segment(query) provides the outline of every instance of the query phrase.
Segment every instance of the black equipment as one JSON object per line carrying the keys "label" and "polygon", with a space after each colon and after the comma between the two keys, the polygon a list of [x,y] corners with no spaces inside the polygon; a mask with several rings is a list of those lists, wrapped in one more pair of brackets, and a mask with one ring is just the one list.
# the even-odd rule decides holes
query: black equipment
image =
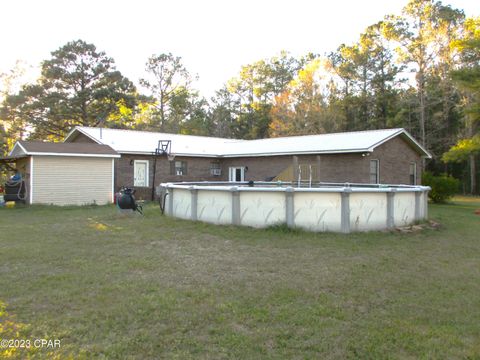
{"label": "black equipment", "polygon": [[6,182],[4,188],[4,201],[7,202],[7,201],[24,202],[25,204],[25,193],[26,189],[25,182],[22,180],[15,180],[11,179]]}
{"label": "black equipment", "polygon": [[125,187],[123,187],[118,195],[116,199],[116,203],[119,208],[124,210],[128,210],[137,211],[141,214],[143,215],[143,210],[142,206],[137,204],[135,200],[134,194],[135,190],[131,188]]}

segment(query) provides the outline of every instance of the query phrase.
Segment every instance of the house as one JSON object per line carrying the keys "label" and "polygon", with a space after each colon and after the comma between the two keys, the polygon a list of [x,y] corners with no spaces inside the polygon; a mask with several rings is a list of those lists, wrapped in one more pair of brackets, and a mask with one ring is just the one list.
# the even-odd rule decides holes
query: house
{"label": "house", "polygon": [[120,159],[120,155],[109,146],[95,143],[55,143],[24,141],[18,141],[8,156],[0,160],[10,168],[21,174],[24,181],[26,191],[22,191],[21,197],[27,204],[46,204],[65,205],[104,204],[113,202],[114,190],[114,159]]}
{"label": "house", "polygon": [[[163,182],[200,181],[296,181],[407,184],[419,184],[422,158],[430,158],[430,154],[405,130],[401,128],[338,133],[253,140],[241,140],[162,133],[88,127],[75,127],[65,139],[65,144],[76,144],[87,149],[91,146],[107,145],[121,156],[114,158],[114,187],[116,191],[123,186],[135,186],[137,198],[152,199],[155,186]],[[159,156],[155,154],[157,148],[164,146],[166,154]]]}

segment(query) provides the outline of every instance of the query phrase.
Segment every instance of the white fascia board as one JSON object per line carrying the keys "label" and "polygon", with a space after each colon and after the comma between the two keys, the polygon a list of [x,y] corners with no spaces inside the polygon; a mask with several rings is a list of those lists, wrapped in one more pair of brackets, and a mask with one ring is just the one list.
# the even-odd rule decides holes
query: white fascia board
{"label": "white fascia board", "polygon": [[25,148],[21,145],[19,141],[17,141],[14,146],[10,152],[8,156],[12,156],[12,154],[17,146],[22,150],[25,155],[28,155],[28,153]]}
{"label": "white fascia board", "polygon": [[[197,154],[177,153],[171,153],[170,155],[174,156],[195,157],[199,157],[216,158],[221,157],[221,155],[209,154]],[[116,150],[118,153],[128,155],[139,155],[150,156],[155,155],[155,152],[144,152],[138,151],[140,152],[132,151],[128,151]]]}
{"label": "white fascia board", "polygon": [[92,154],[64,153],[57,153],[37,152],[31,152],[27,154],[29,155],[40,156],[54,156],[75,157],[88,157],[109,158],[118,158],[122,157],[120,155],[100,154]]}
{"label": "white fascia board", "polygon": [[[305,155],[328,154],[357,153],[362,153],[371,152],[374,150],[368,149],[351,149],[347,150],[323,151],[308,151],[300,152],[296,151],[292,152],[282,152],[262,153],[228,154],[227,155],[221,154],[204,154],[182,153],[171,153],[171,155],[181,157],[193,157],[216,158],[228,158],[251,157],[263,157],[272,156],[295,155]],[[137,152],[116,150],[121,154],[130,155],[143,155],[150,156],[155,154],[152,152]]]}
{"label": "white fascia board", "polygon": [[406,135],[407,137],[413,144],[415,146],[424,154],[423,156],[428,158],[432,158],[432,155],[420,144],[404,129],[402,128],[397,132],[387,137],[381,141],[371,146],[368,150],[369,152],[373,152],[375,148],[376,148],[381,145],[395,137],[401,135]]}
{"label": "white fascia board", "polygon": [[95,142],[99,144],[103,144],[102,142],[97,139],[81,129],[80,127],[75,127],[75,128],[70,131],[70,132],[65,138],[63,142],[65,143],[74,133],[75,132],[77,131],[82,134],[86,136]]}
{"label": "white fascia board", "polygon": [[226,158],[249,157],[261,157],[272,156],[295,155],[310,155],[333,154],[356,153],[360,153],[373,152],[369,149],[345,149],[343,150],[337,150],[333,151],[329,150],[325,151],[305,151],[301,152],[297,151],[289,152],[282,152],[262,153],[234,154],[222,155],[219,157]]}
{"label": "white fascia board", "polygon": [[405,130],[403,130],[403,134],[405,134],[409,139],[410,140],[419,148],[424,152],[426,157],[428,158],[432,158],[432,156],[430,152],[428,151],[420,144]]}

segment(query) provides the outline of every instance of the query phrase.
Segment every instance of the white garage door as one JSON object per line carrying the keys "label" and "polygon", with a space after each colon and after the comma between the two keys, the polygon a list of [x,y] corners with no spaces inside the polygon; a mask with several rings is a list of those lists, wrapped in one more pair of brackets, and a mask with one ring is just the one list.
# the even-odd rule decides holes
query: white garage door
{"label": "white garage door", "polygon": [[113,158],[107,158],[84,157],[68,156],[33,156],[32,181],[31,197],[34,204],[75,205],[82,205],[95,203],[100,205],[113,202]]}

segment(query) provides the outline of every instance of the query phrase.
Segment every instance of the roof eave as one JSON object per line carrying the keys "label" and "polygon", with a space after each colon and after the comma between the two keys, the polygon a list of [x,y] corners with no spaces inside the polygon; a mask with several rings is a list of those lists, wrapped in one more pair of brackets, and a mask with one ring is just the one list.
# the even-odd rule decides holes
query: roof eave
{"label": "roof eave", "polygon": [[66,141],[76,132],[78,132],[86,136],[98,144],[103,144],[103,143],[94,137],[89,134],[88,133],[88,132],[82,130],[80,127],[77,126],[73,128],[65,138],[63,142],[68,142],[70,141]]}
{"label": "roof eave", "polygon": [[417,151],[423,155],[420,156],[428,158],[432,158],[432,155],[420,144],[404,129],[402,128],[396,132],[391,135],[372,145],[368,150],[369,152],[373,152],[377,147],[397,136],[402,135],[406,136],[407,138],[414,147],[418,150],[420,151]]}
{"label": "roof eave", "polygon": [[320,155],[325,154],[323,155],[331,154],[356,153],[361,153],[372,152],[368,149],[362,149],[346,149],[334,150],[312,151],[303,151],[281,152],[268,152],[256,153],[234,154],[230,154],[221,156],[225,158],[242,157],[246,157],[267,156],[276,156],[299,155]]}
{"label": "roof eave", "polygon": [[87,157],[108,158],[119,158],[122,157],[118,154],[100,154],[78,153],[66,153],[44,152],[30,152],[26,154],[28,155],[35,156],[54,156],[75,157]]}
{"label": "roof eave", "polygon": [[[172,156],[197,157],[220,158],[231,158],[246,157],[269,156],[276,156],[299,155],[305,155],[328,154],[357,153],[361,153],[372,152],[371,149],[346,149],[331,151],[332,150],[324,151],[308,151],[278,152],[272,152],[250,153],[223,154],[209,154],[187,153],[171,153]],[[154,152],[140,152],[130,151],[116,150],[119,154],[134,155],[154,155]]]}
{"label": "roof eave", "polygon": [[9,157],[13,155],[12,154],[17,146],[20,147],[20,148],[25,155],[28,155],[28,151],[25,148],[20,142],[21,141],[17,141],[12,149],[9,153],[8,155]]}
{"label": "roof eave", "polygon": [[13,162],[19,159],[29,158],[29,155],[19,155],[17,156],[12,156],[0,157],[0,161],[4,161],[7,162],[11,161]]}

